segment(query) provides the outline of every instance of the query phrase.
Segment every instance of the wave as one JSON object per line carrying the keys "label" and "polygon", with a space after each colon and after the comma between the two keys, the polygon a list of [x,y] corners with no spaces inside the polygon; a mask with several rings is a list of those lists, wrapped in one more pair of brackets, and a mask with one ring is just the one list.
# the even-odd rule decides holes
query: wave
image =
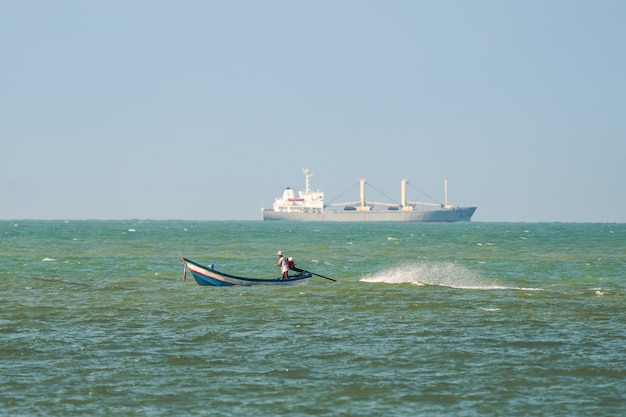
{"label": "wave", "polygon": [[542,288],[525,288],[500,285],[484,278],[474,271],[451,262],[442,262],[444,263],[413,264],[396,267],[362,277],[359,282],[395,284],[402,284],[406,283],[421,286],[431,285],[462,289],[493,290],[511,290],[540,291]]}

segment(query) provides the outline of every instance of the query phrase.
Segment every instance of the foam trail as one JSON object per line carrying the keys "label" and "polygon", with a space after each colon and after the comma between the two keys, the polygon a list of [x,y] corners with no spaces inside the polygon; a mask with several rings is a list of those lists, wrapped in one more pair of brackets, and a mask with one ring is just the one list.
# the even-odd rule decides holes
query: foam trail
{"label": "foam trail", "polygon": [[477,273],[466,268],[450,262],[445,263],[411,264],[402,266],[382,271],[378,273],[367,275],[360,279],[361,282],[379,283],[396,284],[407,283],[415,285],[431,285],[442,286],[461,289],[470,289],[491,290],[495,289],[542,290],[538,288],[521,288],[504,286],[498,285],[492,282],[488,282]]}

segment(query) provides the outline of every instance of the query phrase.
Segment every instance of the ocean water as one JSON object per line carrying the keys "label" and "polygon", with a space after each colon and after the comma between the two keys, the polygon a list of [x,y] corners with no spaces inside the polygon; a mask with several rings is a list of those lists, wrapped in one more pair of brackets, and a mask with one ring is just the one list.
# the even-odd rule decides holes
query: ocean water
{"label": "ocean water", "polygon": [[[0,415],[23,416],[619,416],[626,411],[626,225],[539,223],[366,224],[156,221],[23,221],[0,221]],[[190,275],[184,283],[181,256],[239,275],[274,277],[277,249],[295,257],[297,266],[337,280],[316,277],[303,287],[199,287]]]}

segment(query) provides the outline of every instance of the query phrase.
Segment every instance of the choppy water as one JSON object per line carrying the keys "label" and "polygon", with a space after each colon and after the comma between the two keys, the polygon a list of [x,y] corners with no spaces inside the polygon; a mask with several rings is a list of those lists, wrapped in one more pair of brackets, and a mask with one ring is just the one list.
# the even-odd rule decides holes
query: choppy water
{"label": "choppy water", "polygon": [[[503,416],[623,416],[626,405],[626,224],[503,224],[481,223],[429,224],[322,224],[242,222],[119,221],[1,221],[0,232],[0,414],[15,416],[195,416],[311,416],[403,416],[408,415]],[[221,270],[247,276],[276,276],[274,253],[279,249],[295,257],[298,266],[338,280],[337,284],[317,277],[306,286],[213,288],[182,281],[182,255],[204,264],[213,263]]]}

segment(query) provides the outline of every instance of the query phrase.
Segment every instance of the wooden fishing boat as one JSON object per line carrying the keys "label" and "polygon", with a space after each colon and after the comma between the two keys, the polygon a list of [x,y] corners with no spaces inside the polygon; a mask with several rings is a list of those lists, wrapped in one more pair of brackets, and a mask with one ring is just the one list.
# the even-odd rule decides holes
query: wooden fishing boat
{"label": "wooden fishing boat", "polygon": [[215,270],[213,265],[207,267],[183,257],[182,261],[184,265],[184,274],[185,280],[187,270],[191,273],[198,284],[204,286],[228,286],[241,285],[245,286],[258,285],[283,285],[306,284],[314,274],[307,271],[298,272],[292,275],[287,279],[277,278],[256,278],[242,277],[228,274]]}

